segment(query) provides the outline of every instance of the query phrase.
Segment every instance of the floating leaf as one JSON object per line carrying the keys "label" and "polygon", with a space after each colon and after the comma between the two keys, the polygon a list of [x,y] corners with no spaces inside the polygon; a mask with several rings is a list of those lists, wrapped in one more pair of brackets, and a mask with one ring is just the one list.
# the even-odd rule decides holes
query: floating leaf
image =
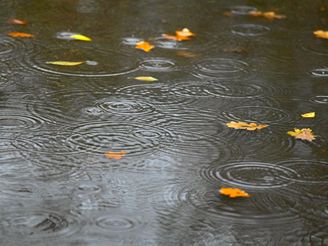
{"label": "floating leaf", "polygon": [[277,14],[273,11],[264,12],[260,11],[252,11],[248,13],[250,14],[249,15],[257,17],[262,17],[266,18],[270,20],[277,19],[283,19],[287,17],[285,15],[281,15]]}
{"label": "floating leaf", "polygon": [[219,193],[219,194],[227,196],[231,198],[245,197],[246,198],[250,197],[250,195],[246,192],[240,189],[236,188],[228,188],[222,187],[224,188],[220,188]]}
{"label": "floating leaf", "polygon": [[27,33],[22,32],[18,32],[14,31],[15,32],[9,32],[8,35],[12,37],[17,38],[17,37],[20,38],[32,38],[34,35]]}
{"label": "floating leaf", "polygon": [[27,21],[19,19],[9,19],[8,22],[9,24],[20,25],[26,25],[27,23]]}
{"label": "floating leaf", "polygon": [[314,138],[317,136],[315,136],[310,128],[306,128],[300,129],[294,128],[294,131],[288,131],[287,134],[296,138],[297,139],[306,140],[311,142],[316,139]]}
{"label": "floating leaf", "polygon": [[84,61],[79,61],[75,62],[71,61],[49,61],[45,63],[48,64],[63,66],[76,66],[84,63]]}
{"label": "floating leaf", "polygon": [[107,158],[119,160],[127,153],[126,151],[112,152],[114,151],[109,151],[105,153],[105,155]]}
{"label": "floating leaf", "polygon": [[259,129],[262,129],[268,127],[268,125],[264,124],[251,123],[243,122],[236,122],[232,121],[228,123],[225,124],[230,128],[238,129],[242,129],[252,131]]}
{"label": "floating leaf", "polygon": [[191,32],[188,28],[183,28],[182,30],[178,30],[176,31],[176,35],[162,34],[162,38],[163,37],[169,40],[180,41],[188,40],[191,38],[189,37],[195,36],[195,34]]}
{"label": "floating leaf", "polygon": [[143,51],[148,52],[154,48],[154,46],[148,42],[144,41],[139,41],[141,42],[137,42],[135,48],[145,50]]}
{"label": "floating leaf", "polygon": [[328,39],[328,31],[318,30],[316,31],[314,31],[313,34],[318,38]]}
{"label": "floating leaf", "polygon": [[305,113],[301,115],[303,118],[314,118],[315,116],[315,112],[308,112],[310,113]]}
{"label": "floating leaf", "polygon": [[92,39],[91,38],[81,34],[72,32],[59,32],[57,33],[56,34],[56,38],[66,40],[71,40],[88,41],[92,41]]}
{"label": "floating leaf", "polygon": [[158,81],[158,79],[154,77],[148,76],[140,76],[133,78],[137,80],[151,82]]}
{"label": "floating leaf", "polygon": [[75,35],[71,35],[70,37],[75,40],[86,41],[92,41],[92,39],[84,35],[80,34],[73,34]]}

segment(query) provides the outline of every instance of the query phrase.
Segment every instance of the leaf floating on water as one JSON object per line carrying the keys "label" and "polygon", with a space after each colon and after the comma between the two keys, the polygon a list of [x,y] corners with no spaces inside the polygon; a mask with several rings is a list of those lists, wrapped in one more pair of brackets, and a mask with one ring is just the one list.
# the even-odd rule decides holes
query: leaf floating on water
{"label": "leaf floating on water", "polygon": [[189,37],[195,36],[195,34],[191,32],[188,28],[183,28],[182,30],[178,30],[174,33],[176,33],[175,37],[174,35],[164,34],[162,34],[162,37],[169,40],[180,41],[188,40],[191,38]]}
{"label": "leaf floating on water", "polygon": [[9,19],[8,22],[9,24],[18,25],[26,25],[27,23],[27,21],[19,19]]}
{"label": "leaf floating on water", "polygon": [[249,123],[245,122],[236,122],[232,121],[226,124],[229,128],[240,129],[252,131],[262,129],[268,127],[268,125],[266,124]]}
{"label": "leaf floating on water", "polygon": [[141,42],[137,42],[135,48],[145,50],[143,51],[148,52],[154,48],[155,46],[149,43],[150,42],[143,41],[139,41]]}
{"label": "leaf floating on water", "polygon": [[328,39],[328,31],[318,30],[316,31],[314,31],[313,34],[318,38]]}
{"label": "leaf floating on water", "polygon": [[34,37],[34,35],[27,33],[22,32],[18,32],[14,31],[15,32],[9,32],[8,35],[15,38],[30,38]]}
{"label": "leaf floating on water", "polygon": [[308,112],[310,113],[305,113],[301,115],[303,118],[315,118],[315,112]]}
{"label": "leaf floating on water", "polygon": [[287,134],[296,138],[297,139],[305,140],[308,141],[313,142],[311,141],[315,140],[315,137],[317,137],[313,134],[312,129],[308,128],[299,129],[295,128],[294,127],[294,131],[288,131]]}
{"label": "leaf floating on water", "polygon": [[242,197],[247,198],[251,196],[246,192],[240,189],[236,188],[230,188],[222,187],[221,189],[220,187],[219,194],[227,196],[231,198],[235,198]]}
{"label": "leaf floating on water", "polygon": [[105,155],[107,158],[119,160],[126,154],[128,153],[126,151],[112,152],[114,151],[109,151],[105,153]]}
{"label": "leaf floating on water", "polygon": [[70,37],[75,40],[86,41],[90,42],[91,40],[92,42],[92,39],[84,35],[78,34],[73,34],[75,35],[71,35]]}
{"label": "leaf floating on water", "polygon": [[84,61],[79,61],[75,62],[71,61],[49,61],[45,63],[48,64],[54,65],[65,66],[76,66],[80,65],[84,63]]}
{"label": "leaf floating on water", "polygon": [[148,76],[139,76],[134,78],[134,79],[141,81],[151,82],[158,81],[158,79],[154,77]]}
{"label": "leaf floating on water", "polygon": [[262,17],[266,18],[270,20],[277,19],[283,19],[287,17],[285,15],[281,15],[277,14],[273,11],[264,12],[260,11],[253,11],[249,12],[250,17],[251,16],[258,17]]}
{"label": "leaf floating on water", "polygon": [[91,38],[84,35],[78,33],[68,32],[59,32],[57,33],[56,34],[56,38],[66,40],[72,40],[85,41],[89,42],[93,40]]}

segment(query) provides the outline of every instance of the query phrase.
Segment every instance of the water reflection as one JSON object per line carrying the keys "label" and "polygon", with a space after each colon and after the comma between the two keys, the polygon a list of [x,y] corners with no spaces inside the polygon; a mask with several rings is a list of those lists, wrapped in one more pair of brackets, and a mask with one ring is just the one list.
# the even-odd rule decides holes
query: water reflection
{"label": "water reflection", "polygon": [[[0,2],[0,199],[0,231],[2,243],[6,245],[50,245],[54,242],[59,245],[295,245],[327,245],[328,192],[327,109],[328,97],[326,56],[328,41],[311,36],[313,30],[326,26],[327,20],[323,13],[328,7],[325,3],[318,1],[310,4],[306,1],[299,1],[296,12],[294,4],[280,1],[274,2],[240,1],[235,5],[227,1],[130,1],[80,0],[38,1],[6,0]],[[256,122],[269,124],[268,128],[254,132],[231,129],[225,125],[230,121]],[[217,193],[221,186],[229,186],[247,190],[252,196],[248,199],[230,199]],[[292,138],[285,133],[294,128],[312,128],[317,137],[312,143]],[[184,27],[190,28],[197,36],[183,43],[161,37]],[[270,20],[248,16],[249,11],[256,10],[273,10],[288,16],[283,20]],[[92,37],[92,42],[56,39],[57,32],[75,32]],[[145,39],[155,45],[155,49],[148,53],[135,49],[135,43]],[[8,31],[20,31],[35,34],[33,39],[17,39],[6,36]],[[60,61],[84,61],[80,66],[55,66],[45,62]],[[18,26],[7,23],[8,18],[28,19],[28,26]],[[127,153],[121,159],[108,158],[103,154],[108,151]],[[134,80],[135,76],[152,76],[158,79],[156,83]],[[300,114],[315,111],[317,115],[315,119],[302,119]],[[230,11],[231,17],[223,12]]]}

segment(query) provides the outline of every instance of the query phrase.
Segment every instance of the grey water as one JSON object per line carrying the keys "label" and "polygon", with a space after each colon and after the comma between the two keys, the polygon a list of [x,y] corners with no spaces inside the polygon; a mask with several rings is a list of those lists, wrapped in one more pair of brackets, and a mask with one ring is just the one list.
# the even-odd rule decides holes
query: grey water
{"label": "grey water", "polygon": [[[328,245],[328,39],[314,38],[313,31],[328,28],[328,5],[326,1],[238,0],[234,1],[220,0],[167,0],[114,1],[102,0],[0,0],[0,245],[220,245]],[[231,129],[225,124],[231,121],[253,122],[270,125],[264,129],[253,131]],[[162,39],[162,34],[173,34],[185,26],[197,35],[184,42]],[[295,128],[311,128],[317,138],[311,142],[290,137],[287,133]],[[248,192],[251,197],[232,199],[219,194],[220,187],[238,188]],[[285,19],[269,20],[265,18],[249,16],[249,12],[256,9],[286,15]],[[91,42],[57,39],[60,32],[80,33],[92,38]],[[156,47],[149,52],[134,48],[139,40],[147,40]],[[58,66],[46,63],[50,61],[84,61],[80,66]],[[33,34],[34,38],[13,38],[6,34],[13,31]],[[126,153],[120,160],[104,156],[107,151]],[[7,22],[13,18],[27,20],[27,25],[14,25]],[[136,76],[151,76],[159,80],[152,82],[135,80]],[[300,114],[316,111],[316,118],[304,119]]]}

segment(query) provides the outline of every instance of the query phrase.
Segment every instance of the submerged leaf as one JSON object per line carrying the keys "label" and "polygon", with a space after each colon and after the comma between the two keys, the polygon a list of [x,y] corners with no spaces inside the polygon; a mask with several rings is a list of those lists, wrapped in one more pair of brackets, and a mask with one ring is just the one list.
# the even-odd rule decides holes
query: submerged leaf
{"label": "submerged leaf", "polygon": [[137,80],[151,82],[158,81],[158,79],[154,77],[148,76],[140,76],[133,78]]}
{"label": "submerged leaf", "polygon": [[316,136],[313,134],[312,129],[308,128],[299,129],[295,128],[294,127],[294,131],[288,131],[287,134],[296,138],[297,139],[306,140],[312,142],[314,140]]}
{"label": "submerged leaf", "polygon": [[145,50],[143,51],[148,52],[154,48],[154,45],[153,45],[148,42],[144,41],[141,41],[137,43],[136,44],[135,48]]}
{"label": "submerged leaf", "polygon": [[245,122],[236,122],[232,121],[228,123],[225,124],[230,128],[238,129],[242,129],[252,131],[259,129],[262,129],[268,127],[268,125],[266,124],[249,123]]}
{"label": "submerged leaf", "polygon": [[246,192],[240,189],[236,188],[228,188],[222,187],[221,189],[220,187],[219,194],[227,196],[231,198],[245,197],[246,198],[250,197],[250,195]]}
{"label": "submerged leaf", "polygon": [[257,17],[262,17],[266,18],[270,20],[277,19],[283,19],[287,17],[285,15],[281,15],[277,14],[273,11],[264,12],[260,11],[252,11],[248,13],[250,14],[249,15]]}
{"label": "submerged leaf", "polygon": [[303,118],[314,118],[315,116],[315,112],[308,112],[310,113],[305,113],[301,115]]}
{"label": "submerged leaf", "polygon": [[73,34],[75,35],[71,35],[70,37],[75,40],[86,41],[90,41],[88,42],[92,41],[92,39],[84,35],[80,34]]}
{"label": "submerged leaf", "polygon": [[75,62],[69,61],[49,61],[45,63],[48,64],[63,66],[76,66],[84,63],[84,61],[79,61]]}
{"label": "submerged leaf", "polygon": [[328,39],[328,31],[318,30],[316,31],[314,31],[313,34],[318,38]]}
{"label": "submerged leaf", "polygon": [[119,160],[127,153],[126,151],[112,152],[114,151],[109,151],[105,153],[105,155],[107,158]]}
{"label": "submerged leaf", "polygon": [[8,22],[9,24],[20,25],[26,25],[27,23],[27,21],[19,19],[9,19]]}
{"label": "submerged leaf", "polygon": [[19,37],[20,38],[32,38],[34,35],[28,33],[20,32],[12,31],[14,32],[9,32],[8,35],[15,38]]}

